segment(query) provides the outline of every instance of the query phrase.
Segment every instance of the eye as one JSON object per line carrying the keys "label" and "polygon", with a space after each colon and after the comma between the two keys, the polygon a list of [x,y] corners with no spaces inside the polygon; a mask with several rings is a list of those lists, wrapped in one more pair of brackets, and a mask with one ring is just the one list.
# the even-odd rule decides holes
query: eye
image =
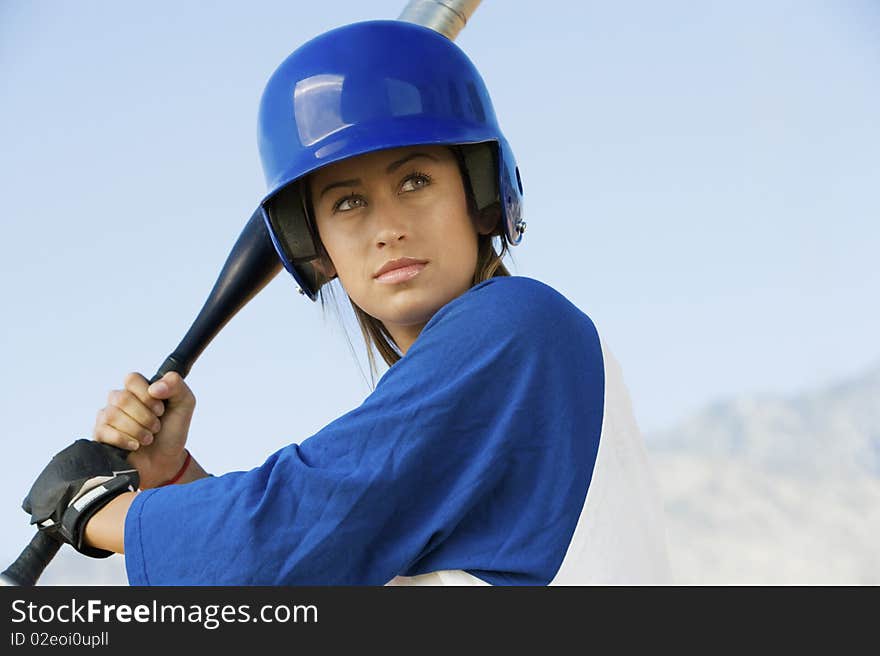
{"label": "eye", "polygon": [[340,199],[334,204],[333,209],[336,212],[345,212],[364,207],[366,204],[363,198],[356,194],[350,194]]}
{"label": "eye", "polygon": [[416,172],[407,176],[403,181],[400,188],[400,192],[409,192],[416,191],[431,184],[431,177],[428,175],[420,172]]}

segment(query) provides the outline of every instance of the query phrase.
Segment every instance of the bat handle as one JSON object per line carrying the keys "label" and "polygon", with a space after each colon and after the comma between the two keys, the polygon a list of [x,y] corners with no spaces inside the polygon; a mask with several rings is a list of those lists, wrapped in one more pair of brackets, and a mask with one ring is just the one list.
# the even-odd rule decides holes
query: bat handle
{"label": "bat handle", "polygon": [[168,356],[158,370],[148,382],[151,385],[163,377],[167,373],[173,371],[178,373],[183,378],[185,378],[188,372],[189,367],[178,359],[175,354],[173,354]]}
{"label": "bat handle", "polygon": [[13,564],[0,575],[0,585],[11,586],[33,586],[44,570],[60,548],[63,543],[42,532],[37,532]]}
{"label": "bat handle", "polygon": [[180,360],[175,353],[168,356],[149,382],[151,384],[162,378],[167,373],[173,371],[179,373],[182,378],[185,378],[188,373],[189,367],[188,365]]}

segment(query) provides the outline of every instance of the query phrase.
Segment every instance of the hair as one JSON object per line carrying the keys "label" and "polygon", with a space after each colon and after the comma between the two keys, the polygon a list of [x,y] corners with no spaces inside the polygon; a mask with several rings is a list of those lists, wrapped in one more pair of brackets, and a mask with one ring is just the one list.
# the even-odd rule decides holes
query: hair
{"label": "hair", "polygon": [[[456,147],[450,147],[458,163],[460,175],[463,181],[469,216],[475,220],[494,220],[494,227],[489,234],[478,234],[478,247],[477,260],[471,287],[495,277],[512,275],[502,261],[509,249],[501,218],[500,204],[493,205],[480,212],[477,206],[471,183],[461,152]],[[387,365],[391,367],[403,357],[400,349],[383,323],[363,310],[346,294],[353,310],[365,342],[371,375],[374,382],[377,374],[377,370],[373,347],[377,351]],[[313,224],[313,236],[317,245],[321,258],[329,258],[312,217],[314,213],[309,190],[309,185],[305,183],[304,188],[309,219]],[[318,272],[319,298],[325,307],[325,289],[333,287],[325,284],[331,280]],[[500,252],[496,251],[495,242],[497,237],[500,244]]]}

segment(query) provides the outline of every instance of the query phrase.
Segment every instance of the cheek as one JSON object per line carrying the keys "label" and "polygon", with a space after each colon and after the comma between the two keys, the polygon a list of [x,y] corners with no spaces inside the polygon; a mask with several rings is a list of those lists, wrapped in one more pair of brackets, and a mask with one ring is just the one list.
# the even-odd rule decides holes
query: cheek
{"label": "cheek", "polygon": [[441,223],[439,239],[444,243],[448,252],[456,254],[456,260],[467,261],[476,257],[478,246],[478,230],[464,207],[456,207],[454,213],[446,214],[446,219]]}
{"label": "cheek", "polygon": [[352,245],[344,233],[338,230],[331,229],[324,223],[318,222],[318,230],[321,242],[326,252],[334,266],[341,275],[340,264],[343,271],[345,268],[345,264],[353,259],[351,256]]}
{"label": "cheek", "polygon": [[325,238],[321,232],[322,242],[332,264],[339,282],[345,291],[357,305],[363,307],[365,288],[369,282],[365,279],[363,248],[362,244],[339,234],[332,234]]}

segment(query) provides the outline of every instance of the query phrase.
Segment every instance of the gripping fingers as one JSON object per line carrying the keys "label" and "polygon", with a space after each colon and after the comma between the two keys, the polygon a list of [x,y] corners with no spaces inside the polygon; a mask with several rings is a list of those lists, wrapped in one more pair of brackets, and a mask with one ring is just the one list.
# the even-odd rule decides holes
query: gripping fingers
{"label": "gripping fingers", "polygon": [[117,429],[105,423],[96,426],[94,433],[94,439],[99,442],[119,447],[129,451],[137,450],[140,446],[139,442],[124,434]]}
{"label": "gripping fingers", "polygon": [[154,436],[161,428],[159,421],[153,414],[152,419],[147,420],[147,426],[142,420],[138,420],[133,417],[123,408],[116,406],[111,406],[105,409],[104,416],[107,424],[141,443],[145,445],[150,444],[153,440]]}
{"label": "gripping fingers", "polygon": [[107,406],[98,411],[93,436],[95,440],[129,450],[136,450],[142,445],[151,444],[162,425],[159,419],[165,412],[165,406],[162,401],[151,396],[147,390],[149,382],[140,374],[132,371],[125,378],[124,389],[112,390],[107,396]]}
{"label": "gripping fingers", "polygon": [[148,393],[149,382],[145,377],[135,371],[127,375],[124,382],[125,390],[129,392],[157,417],[161,417],[165,410],[165,404]]}
{"label": "gripping fingers", "polygon": [[[154,406],[160,402],[154,400],[148,401],[149,406],[144,404],[132,391],[127,389],[112,391],[108,398],[109,403],[108,409],[116,409],[138,424],[148,433],[157,433],[161,427],[158,417],[150,406]],[[130,422],[125,422],[125,426],[111,422],[119,429],[125,431]],[[116,413],[110,411],[107,416],[112,419],[116,419]],[[137,433],[131,432],[132,437],[138,437]],[[123,416],[122,421],[126,421]]]}

